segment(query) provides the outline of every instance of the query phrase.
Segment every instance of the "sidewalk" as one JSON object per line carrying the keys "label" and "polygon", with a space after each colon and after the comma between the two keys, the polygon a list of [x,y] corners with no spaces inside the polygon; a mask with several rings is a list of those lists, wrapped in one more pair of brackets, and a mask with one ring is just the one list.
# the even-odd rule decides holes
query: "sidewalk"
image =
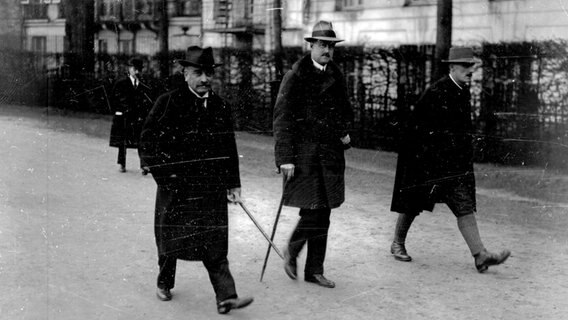
{"label": "sidewalk", "polygon": [[[489,195],[480,194],[478,221],[485,245],[491,250],[510,249],[513,253],[506,263],[483,274],[477,273],[468,250],[455,225],[455,219],[445,206],[438,206],[433,214],[425,213],[416,220],[406,246],[414,260],[410,263],[395,262],[389,251],[396,217],[389,211],[396,154],[367,150],[350,149],[347,153],[346,202],[332,214],[324,274],[337,283],[336,289],[325,289],[302,281],[292,281],[284,273],[281,260],[273,252],[269,260],[263,282],[258,281],[267,246],[265,240],[245,213],[237,206],[229,206],[229,259],[239,294],[255,296],[255,303],[246,309],[231,311],[230,316],[238,319],[385,320],[480,319],[562,319],[567,314],[568,208],[541,200],[526,200],[507,191],[479,188]],[[128,152],[127,173],[118,173],[115,149],[108,147],[109,117],[83,114],[65,114],[59,110],[2,106],[0,110],[0,158],[4,159],[0,171],[0,275],[7,294],[0,295],[0,320],[55,319],[59,320],[92,319],[228,319],[216,313],[213,293],[203,265],[197,262],[180,262],[173,301],[163,302],[154,297],[157,268],[153,224],[156,186],[151,176],[140,175],[135,151]],[[281,177],[274,172],[271,137],[238,132],[237,136],[244,201],[264,230],[271,230],[281,189]],[[280,247],[284,246],[298,218],[298,208],[284,207],[274,242]],[[305,256],[302,252],[298,264],[303,267]],[[492,177],[505,171],[501,167]]]}

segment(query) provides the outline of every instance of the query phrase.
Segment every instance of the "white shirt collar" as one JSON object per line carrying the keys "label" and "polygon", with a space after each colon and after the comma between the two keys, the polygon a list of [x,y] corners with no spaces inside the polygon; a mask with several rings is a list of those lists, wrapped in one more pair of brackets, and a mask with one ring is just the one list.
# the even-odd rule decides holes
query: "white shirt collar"
{"label": "white shirt collar", "polygon": [[207,100],[209,96],[209,92],[207,92],[203,95],[202,96],[200,95],[196,92],[190,87],[188,85],[189,90],[199,99],[205,100],[203,101],[203,105],[206,109],[207,107]]}
{"label": "white shirt collar", "polygon": [[316,61],[312,59],[313,64],[317,69],[321,71],[325,71],[326,69],[326,65],[322,65],[317,62]]}
{"label": "white shirt collar", "polygon": [[188,86],[189,89],[197,98],[202,99],[207,99],[209,96],[209,92],[207,92],[203,95],[200,95],[196,92],[190,87]]}
{"label": "white shirt collar", "polygon": [[462,87],[462,86],[459,85],[452,76],[453,75],[449,74],[450,79],[456,84],[456,87],[457,85],[460,90],[464,89]]}
{"label": "white shirt collar", "polygon": [[130,75],[129,76],[133,85],[136,87],[138,83],[138,81],[134,76]]}

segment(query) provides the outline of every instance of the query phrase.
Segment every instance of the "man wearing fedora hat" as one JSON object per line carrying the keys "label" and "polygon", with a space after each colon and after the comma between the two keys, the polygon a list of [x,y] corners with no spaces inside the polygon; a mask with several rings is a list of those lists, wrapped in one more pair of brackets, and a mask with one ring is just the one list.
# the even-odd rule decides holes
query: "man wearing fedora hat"
{"label": "man wearing fedora hat", "polygon": [[[118,157],[117,161],[120,172],[126,172],[126,154],[127,148],[137,148],[139,143],[139,139],[142,126],[149,111],[153,104],[152,90],[146,82],[142,80],[142,72],[144,68],[144,62],[141,58],[135,57],[128,60],[127,64],[128,68],[126,76],[116,81],[111,94],[113,118],[111,129],[109,146],[118,148]],[[143,175],[148,174],[148,169],[141,158],[140,165]]]}
{"label": "man wearing fedora hat", "polygon": [[336,284],[324,276],[324,266],[331,209],[339,207],[344,201],[344,175],[345,167],[344,150],[349,147],[350,139],[348,130],[352,117],[352,109],[349,103],[343,75],[337,66],[332,60],[335,44],[343,40],[337,38],[330,22],[320,20],[314,27],[311,36],[304,39],[310,43],[311,52],[295,63],[290,71],[284,76],[275,105],[273,123],[275,142],[275,160],[277,168],[282,172],[285,182],[283,194],[283,205],[300,208],[300,219],[291,236],[285,251],[285,272],[292,279],[297,279],[297,257],[307,242],[307,254],[304,272],[304,280],[324,287],[333,288]]}
{"label": "man wearing fedora hat", "polygon": [[405,242],[408,231],[416,216],[423,210],[432,211],[436,203],[445,203],[456,217],[458,227],[473,257],[476,268],[480,273],[484,272],[491,266],[503,263],[511,254],[507,249],[499,253],[493,253],[486,250],[483,244],[479,233],[475,215],[476,210],[475,183],[473,161],[473,127],[471,119],[471,109],[469,85],[474,68],[478,61],[469,47],[451,47],[448,60],[442,61],[449,64],[449,74],[434,83],[426,90],[418,101],[407,124],[399,152],[394,187],[391,210],[398,213],[394,239],[391,246],[391,252],[396,260],[409,262],[413,259],[406,253]]}
{"label": "man wearing fedora hat", "polygon": [[239,165],[230,107],[210,89],[214,68],[220,65],[215,63],[212,48],[188,47],[185,59],[178,60],[185,81],[182,86],[159,97],[151,111],[143,128],[141,138],[141,156],[148,164],[152,175],[157,184],[157,194],[155,210],[155,235],[158,252],[159,273],[157,280],[157,297],[165,302],[173,297],[170,291],[174,286],[177,260],[202,261],[208,272],[216,297],[218,313],[227,313],[232,309],[242,308],[252,303],[253,299],[238,297],[228,261],[228,215],[227,202],[240,202],[240,182]]}

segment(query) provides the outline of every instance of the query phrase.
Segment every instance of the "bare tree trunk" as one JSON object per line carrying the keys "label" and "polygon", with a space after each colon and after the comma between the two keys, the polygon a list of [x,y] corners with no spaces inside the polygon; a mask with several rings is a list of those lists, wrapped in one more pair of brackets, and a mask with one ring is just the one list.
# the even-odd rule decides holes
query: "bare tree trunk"
{"label": "bare tree trunk", "polygon": [[69,68],[71,77],[77,79],[84,78],[86,75],[94,72],[95,59],[94,58],[94,36],[95,32],[94,9],[94,0],[84,0],[80,1],[65,1],[66,19],[65,29],[66,39],[65,61]]}
{"label": "bare tree trunk", "polygon": [[281,0],[274,0],[273,10],[274,20],[274,54],[276,74],[276,80],[279,81],[282,79],[283,73],[283,60],[284,54],[282,44],[282,5]]}
{"label": "bare tree trunk", "polygon": [[435,59],[432,77],[432,82],[435,81],[448,73],[448,69],[447,64],[441,62],[441,60],[447,59],[450,46],[451,48],[452,30],[452,0],[438,0],[437,9],[437,29],[436,42]]}
{"label": "bare tree trunk", "polygon": [[158,3],[160,3],[160,8],[159,8],[161,15],[159,26],[159,30],[160,58],[160,78],[164,79],[169,76],[169,49],[168,44],[169,32],[168,28],[169,26],[168,9],[167,0],[162,0]]}

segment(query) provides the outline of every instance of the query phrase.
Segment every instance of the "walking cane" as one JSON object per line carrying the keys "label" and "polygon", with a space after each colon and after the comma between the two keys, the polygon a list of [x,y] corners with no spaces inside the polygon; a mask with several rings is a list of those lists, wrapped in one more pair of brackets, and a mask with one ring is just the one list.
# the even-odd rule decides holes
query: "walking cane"
{"label": "walking cane", "polygon": [[[276,215],[276,218],[274,223],[272,232],[270,240],[273,242],[276,231],[277,226],[282,209],[283,205],[284,197],[284,190],[286,183],[285,177],[283,181],[283,186],[282,195]],[[262,269],[260,278],[260,282],[262,282],[270,252],[270,246],[269,244],[264,262]]]}
{"label": "walking cane", "polygon": [[284,259],[284,256],[269,237],[268,235],[262,228],[258,223],[254,217],[247,208],[244,204],[244,203],[240,201],[238,202],[242,208],[245,212],[250,218],[259,230],[269,243],[269,248],[272,247],[281,258]]}

